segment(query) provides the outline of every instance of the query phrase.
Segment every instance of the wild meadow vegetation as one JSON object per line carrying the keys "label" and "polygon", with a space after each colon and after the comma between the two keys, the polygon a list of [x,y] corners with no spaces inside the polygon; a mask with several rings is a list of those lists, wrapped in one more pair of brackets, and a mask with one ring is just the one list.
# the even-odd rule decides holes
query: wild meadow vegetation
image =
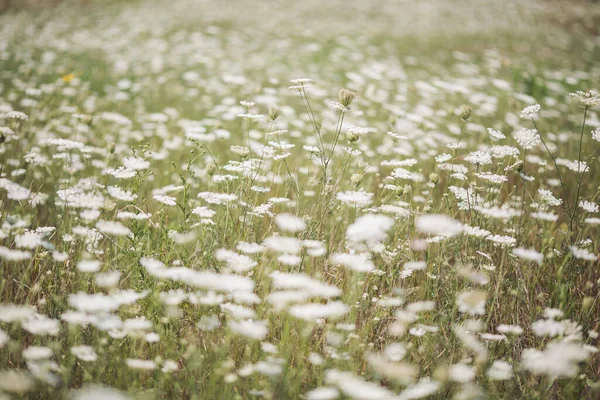
{"label": "wild meadow vegetation", "polygon": [[599,4],[581,1],[466,1],[386,2],[375,9],[367,1],[225,2],[182,1],[84,1],[12,3],[0,16],[0,399],[398,399],[592,399],[600,397],[600,211],[600,75]]}

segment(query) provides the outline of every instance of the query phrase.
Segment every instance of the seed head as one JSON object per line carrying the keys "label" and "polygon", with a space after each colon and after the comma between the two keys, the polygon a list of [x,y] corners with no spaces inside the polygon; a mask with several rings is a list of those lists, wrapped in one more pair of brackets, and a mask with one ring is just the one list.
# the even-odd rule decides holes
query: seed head
{"label": "seed head", "polygon": [[462,105],[459,109],[459,115],[463,121],[467,121],[470,117],[472,113],[472,110],[470,106],[466,105]]}
{"label": "seed head", "polygon": [[437,184],[439,181],[439,175],[435,173],[430,173],[429,178],[430,182],[434,183],[432,184]]}
{"label": "seed head", "polygon": [[360,137],[360,134],[357,132],[353,130],[349,130],[346,135],[347,140],[351,143],[354,143],[358,141]]}
{"label": "seed head", "polygon": [[339,100],[342,105],[347,108],[348,107],[353,103],[356,97],[355,93],[347,89],[344,88],[339,90],[338,97]]}
{"label": "seed head", "polygon": [[272,106],[274,107],[270,107],[268,112],[269,118],[273,121],[275,121],[278,117],[280,114],[280,110],[276,107]]}
{"label": "seed head", "polygon": [[205,169],[207,175],[209,176],[213,176],[217,169],[216,165],[212,163],[211,163],[207,165]]}

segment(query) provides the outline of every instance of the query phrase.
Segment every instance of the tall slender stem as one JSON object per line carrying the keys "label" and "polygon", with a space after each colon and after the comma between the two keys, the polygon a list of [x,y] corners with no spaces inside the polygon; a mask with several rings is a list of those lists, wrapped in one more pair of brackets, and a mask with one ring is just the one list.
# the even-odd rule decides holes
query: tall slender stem
{"label": "tall slender stem", "polygon": [[326,169],[328,165],[333,156],[342,128],[344,119],[345,113],[343,110],[339,118],[336,130],[336,134],[334,142],[330,150],[330,154],[325,164]]}
{"label": "tall slender stem", "polygon": [[[520,240],[521,234],[522,222],[524,214],[525,206],[525,198],[526,188],[525,179],[520,175],[521,180],[523,187],[521,202],[521,210],[519,218],[519,221],[518,236]],[[527,154],[527,150],[524,150],[523,165],[523,171],[524,169],[526,164]]]}
{"label": "tall slender stem", "polygon": [[[307,96],[303,84],[300,92],[301,98],[303,102],[306,106],[308,111],[309,118],[317,135],[318,142],[321,149],[321,153],[320,157],[323,165],[325,168],[325,151],[324,142],[321,135],[320,128],[317,123],[311,106]],[[326,171],[323,172],[326,174]]]}
{"label": "tall slender stem", "polygon": [[553,162],[558,175],[559,180],[565,196],[564,200],[566,204],[568,201],[568,193],[565,185],[562,178],[559,167],[556,161],[556,159],[548,147],[543,137],[540,133],[538,129],[534,119],[532,117],[531,121],[532,120],[534,127],[540,138],[542,143],[547,151]]}
{"label": "tall slender stem", "polygon": [[578,158],[578,162],[577,169],[578,167],[577,188],[576,197],[573,206],[572,216],[570,225],[572,237],[571,238],[571,243],[573,244],[575,240],[574,223],[576,219],[578,207],[581,185],[582,179],[585,172],[585,168],[582,168],[581,162],[582,150],[582,145],[588,108],[584,107],[584,113],[583,122],[580,136]]}
{"label": "tall slender stem", "polygon": [[[250,186],[252,186],[258,177],[259,174],[262,167],[262,163],[264,159],[265,150],[263,147],[257,170],[252,179],[250,183]],[[265,136],[265,148],[268,141],[268,139],[273,127],[275,121],[271,121],[271,122],[268,133]]]}
{"label": "tall slender stem", "polygon": [[457,146],[454,150],[454,157],[456,157],[458,150],[460,147],[460,145],[463,133],[466,123],[463,121],[459,135]]}

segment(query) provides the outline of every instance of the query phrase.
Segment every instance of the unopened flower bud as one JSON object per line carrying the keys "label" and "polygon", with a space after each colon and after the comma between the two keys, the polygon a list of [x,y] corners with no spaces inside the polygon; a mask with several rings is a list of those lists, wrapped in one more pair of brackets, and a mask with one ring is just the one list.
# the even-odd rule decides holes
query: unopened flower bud
{"label": "unopened flower bud", "polygon": [[216,171],[217,168],[215,164],[211,163],[212,164],[208,164],[205,169],[207,175],[209,176],[213,176]]}
{"label": "unopened flower bud", "polygon": [[437,184],[439,181],[439,175],[436,173],[430,173],[429,175],[429,179],[433,184]]}
{"label": "unopened flower bud", "polygon": [[274,107],[270,107],[268,112],[269,118],[273,121],[275,121],[278,117],[280,114],[280,110],[276,107],[272,106]]}
{"label": "unopened flower bud", "polygon": [[472,110],[470,106],[466,105],[462,105],[459,110],[459,115],[463,121],[467,121],[470,117],[472,113]]}
{"label": "unopened flower bud", "polygon": [[359,133],[351,130],[347,132],[346,137],[347,139],[350,143],[354,143],[358,141],[360,137]]}
{"label": "unopened flower bud", "polygon": [[340,89],[338,94],[338,98],[340,102],[344,107],[348,107],[352,104],[356,97],[355,93],[349,90],[344,88],[345,89]]}
{"label": "unopened flower bud", "polygon": [[109,145],[109,150],[110,154],[114,154],[114,153],[116,149],[116,143],[112,142]]}

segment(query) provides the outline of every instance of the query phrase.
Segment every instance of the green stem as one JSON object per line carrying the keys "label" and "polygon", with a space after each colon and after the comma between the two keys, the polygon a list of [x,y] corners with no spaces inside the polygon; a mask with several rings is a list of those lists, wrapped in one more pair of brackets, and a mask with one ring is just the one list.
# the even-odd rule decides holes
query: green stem
{"label": "green stem", "polygon": [[325,167],[326,169],[328,165],[333,156],[341,131],[345,114],[344,110],[343,112],[342,110],[340,117],[339,117],[337,126],[336,130],[336,134],[334,142],[330,150],[330,154],[326,162],[325,163]]}
{"label": "green stem", "polygon": [[576,238],[574,230],[574,223],[576,219],[578,207],[581,185],[582,180],[585,170],[584,168],[581,172],[582,166],[581,166],[582,146],[588,107],[584,107],[584,113],[583,122],[580,136],[578,158],[578,166],[577,189],[575,201],[573,205],[573,210],[572,217],[570,222],[571,234],[572,234],[571,241],[572,245],[574,243]]}
{"label": "green stem", "polygon": [[[519,239],[521,238],[521,234],[522,222],[524,214],[525,206],[525,200],[526,188],[525,179],[523,179],[520,175],[523,188],[521,202],[521,213],[519,217],[519,222],[518,235]],[[524,150],[523,165],[523,169],[524,169],[526,161],[527,152],[528,151]]]}
{"label": "green stem", "polygon": [[542,143],[550,156],[555,166],[555,168],[557,172],[559,180],[565,196],[565,203],[569,202],[568,201],[568,193],[566,189],[566,187],[563,181],[556,159],[546,144],[546,143],[539,131],[536,124],[534,119],[532,117],[532,121],[537,133],[540,138]]}
{"label": "green stem", "polygon": [[[307,96],[303,84],[300,92],[301,98],[306,107],[307,107],[309,118],[317,135],[318,142],[321,150],[320,158],[324,167],[325,165],[325,151],[324,142],[321,135],[320,129],[318,125],[313,111]],[[326,175],[326,170],[324,172]]]}
{"label": "green stem", "polygon": [[458,150],[460,146],[461,141],[464,129],[464,128],[466,124],[464,121],[461,126],[461,129],[459,135],[457,146],[454,151],[454,157],[458,156],[457,155]]}

